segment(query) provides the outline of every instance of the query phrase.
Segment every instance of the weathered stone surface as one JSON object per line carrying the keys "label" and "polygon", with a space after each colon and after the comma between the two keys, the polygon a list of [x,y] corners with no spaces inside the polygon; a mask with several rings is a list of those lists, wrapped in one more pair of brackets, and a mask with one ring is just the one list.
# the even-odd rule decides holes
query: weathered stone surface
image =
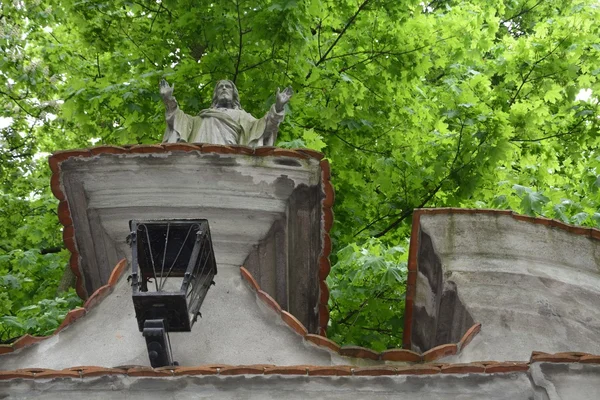
{"label": "weathered stone surface", "polygon": [[[242,365],[247,364],[276,364],[281,366],[304,364],[329,366],[348,362],[326,349],[315,346],[307,346],[299,336],[282,322],[280,316],[263,303],[252,289],[243,282],[238,269],[224,264],[215,277],[216,285],[210,289],[202,307],[202,318],[197,321],[190,332],[170,333],[174,359],[184,366],[194,366],[212,364]],[[113,292],[74,324],[55,335],[18,351],[2,355],[0,370],[14,370],[34,366],[42,368],[61,369],[81,365],[112,367],[120,365],[149,365],[145,341],[138,329],[131,297],[131,288],[126,279],[120,279]]]}
{"label": "weathered stone surface", "polygon": [[259,400],[282,399],[363,399],[388,400],[406,398],[416,398],[446,400],[464,399],[513,400],[533,399],[533,391],[526,373],[515,374],[485,375],[470,374],[456,375],[437,374],[433,375],[370,376],[327,376],[249,375],[225,376],[203,375],[167,378],[124,377],[117,375],[108,377],[81,379],[66,379],[46,381],[22,380],[0,381],[0,392],[9,392],[19,399],[19,394],[35,395],[39,399],[60,399],[65,400],[87,398],[105,398],[115,393],[109,390],[118,390],[118,396],[130,399],[173,399],[206,398]]}
{"label": "weathered stone surface", "polygon": [[[553,353],[576,350],[595,354],[600,353],[600,273],[598,267],[600,241],[548,225],[519,220],[506,213],[425,213],[420,215],[420,243],[419,268],[413,312],[413,344],[422,350],[434,343],[441,337],[450,337],[456,343],[455,326],[470,327],[469,320],[483,324],[480,332],[460,353],[444,361],[463,362],[490,360],[529,360],[532,350]],[[454,315],[449,324],[441,311],[445,293],[449,287],[453,287],[455,307],[445,311]]]}
{"label": "weathered stone surface", "polygon": [[541,395],[547,397],[539,397],[553,400],[581,400],[598,398],[600,386],[600,365],[596,364],[554,363],[533,363],[530,367],[530,374],[536,390]]}
{"label": "weathered stone surface", "polygon": [[[321,251],[321,201],[323,197],[320,162],[299,153],[302,157],[272,156],[255,157],[242,154],[223,154],[171,151],[161,153],[101,154],[91,157],[68,158],[60,163],[60,176],[74,225],[70,228],[73,249],[80,255],[80,269],[88,295],[107,282],[113,267],[119,259],[130,256],[130,250],[125,240],[129,232],[128,221],[132,219],[205,218],[209,221],[218,265],[241,265],[250,253],[246,266],[263,289],[296,317],[312,332],[317,332],[319,317],[314,311],[318,304],[318,264]],[[291,239],[295,240],[295,246],[287,246]]]}

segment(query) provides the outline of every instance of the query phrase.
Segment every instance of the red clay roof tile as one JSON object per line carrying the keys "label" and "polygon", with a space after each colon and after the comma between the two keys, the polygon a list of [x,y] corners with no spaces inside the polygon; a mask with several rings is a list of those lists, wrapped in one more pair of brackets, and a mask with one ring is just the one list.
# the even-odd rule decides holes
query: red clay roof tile
{"label": "red clay roof tile", "polygon": [[319,283],[319,288],[320,292],[319,297],[319,303],[324,305],[328,304],[329,297],[330,293],[329,294],[329,289],[326,282],[322,280]]}
{"label": "red clay roof tile", "polygon": [[128,153],[129,149],[123,147],[117,146],[105,145],[107,146],[99,146],[92,148],[90,148],[90,152],[92,155],[109,154],[121,154]]}
{"label": "red clay roof tile", "polygon": [[63,226],[68,226],[72,225],[72,221],[70,212],[67,201],[62,201],[60,202],[59,203],[57,213],[59,221]]}
{"label": "red clay roof tile", "polygon": [[175,367],[173,372],[174,376],[189,375],[213,375],[217,374],[217,368],[213,367],[198,366],[196,367]]}
{"label": "red clay roof tile", "polygon": [[92,155],[89,149],[74,149],[72,150],[58,151],[52,154],[49,158],[49,165],[51,170],[54,175],[59,171],[60,162],[61,163],[67,159],[73,157],[88,157]]}
{"label": "red clay roof tile", "polygon": [[308,155],[298,151],[290,149],[275,148],[270,155],[275,156],[281,156],[297,158],[303,159],[307,159]]}
{"label": "red clay roof tile", "polygon": [[500,362],[492,364],[485,364],[485,373],[507,373],[514,372],[527,371],[529,367],[529,364],[525,362]]}
{"label": "red clay roof tile", "polygon": [[194,151],[201,151],[202,145],[202,144],[180,143],[163,143],[162,146],[166,151],[181,151],[185,152]]}
{"label": "red clay roof tile", "polygon": [[87,300],[84,304],[84,308],[88,310],[98,304],[112,292],[112,286],[108,284],[101,287],[94,292]]}
{"label": "red clay roof tile", "polygon": [[244,266],[240,267],[240,272],[242,277],[251,287],[254,291],[259,291],[260,287],[252,275]]}
{"label": "red clay roof tile", "polygon": [[50,336],[40,337],[35,337],[28,334],[26,334],[15,341],[12,345],[13,349],[16,350],[39,342],[49,337]]}
{"label": "red clay roof tile", "polygon": [[413,351],[405,349],[391,349],[381,352],[381,359],[387,361],[410,362],[421,362],[423,357],[419,354]]}
{"label": "red clay roof tile", "polygon": [[323,227],[325,231],[329,232],[331,229],[333,225],[334,221],[334,214],[332,209],[330,208],[324,208],[323,211]]}
{"label": "red clay roof tile", "polygon": [[203,144],[201,149],[202,153],[228,154],[235,154],[236,150],[230,147],[225,145],[207,144]]}
{"label": "red clay roof tile", "polygon": [[0,380],[16,379],[21,378],[32,378],[34,377],[33,373],[24,371],[14,371],[16,370],[8,371],[4,371],[0,370]]}
{"label": "red clay roof tile", "polygon": [[80,378],[81,376],[79,372],[66,369],[67,370],[53,370],[49,369],[38,373],[35,373],[34,376],[35,379],[44,379],[65,378]]}
{"label": "red clay roof tile", "polygon": [[308,376],[347,376],[352,375],[352,366],[309,366],[308,371]]}
{"label": "red clay roof tile", "polygon": [[463,348],[469,344],[472,340],[481,330],[481,323],[477,323],[467,330],[460,340],[459,345],[459,351],[462,351]]}
{"label": "red clay roof tile", "polygon": [[304,336],[305,339],[319,346],[326,347],[335,352],[338,353],[341,347],[336,343],[333,341],[327,338],[320,335],[310,334],[308,334]]}
{"label": "red clay roof tile", "polygon": [[68,312],[65,318],[59,326],[54,332],[53,335],[54,335],[66,328],[68,325],[84,316],[86,313],[86,309],[84,308],[79,307],[74,309],[73,309]]}
{"label": "red clay roof tile", "polygon": [[447,356],[454,355],[457,353],[458,349],[456,344],[444,344],[435,347],[423,353],[423,359],[425,362],[434,361]]}
{"label": "red clay roof tile", "polygon": [[281,366],[267,367],[264,371],[264,375],[272,375],[276,374],[281,375],[308,375],[308,368],[311,366],[305,365],[296,365],[292,366]]}
{"label": "red clay roof tile", "polygon": [[78,372],[81,377],[91,377],[100,376],[121,374],[125,374],[126,370],[114,368],[109,368],[93,366],[83,366],[79,367],[75,367],[69,368],[69,370]]}
{"label": "red clay roof tile", "polygon": [[128,264],[127,259],[121,259],[113,269],[109,278],[108,283],[109,286],[115,286],[123,275],[126,269]]}
{"label": "red clay roof tile", "polygon": [[325,159],[324,159],[320,161],[321,171],[322,169],[322,175],[323,181],[328,182],[330,181],[331,177],[331,170],[329,161]]}
{"label": "red clay roof tile", "polygon": [[147,377],[161,377],[172,376],[173,374],[171,370],[164,370],[156,369],[149,367],[134,367],[126,370],[126,374],[130,376]]}
{"label": "red clay roof tile", "polygon": [[450,373],[452,374],[475,373],[483,373],[485,370],[485,365],[478,363],[458,363],[454,364],[449,364],[441,366],[441,372],[446,374]]}
{"label": "red clay roof tile", "polygon": [[531,362],[542,362],[546,361],[553,362],[579,362],[580,357],[568,354],[549,354],[540,352],[538,353],[532,354],[531,358]]}
{"label": "red clay roof tile", "polygon": [[331,267],[330,264],[329,258],[323,255],[319,258],[319,278],[321,281],[325,281],[330,272]]}
{"label": "red clay roof tile", "polygon": [[257,294],[261,300],[278,313],[281,313],[281,306],[266,292],[262,290],[258,290]]}
{"label": "red clay roof tile", "polygon": [[579,360],[580,363],[589,363],[600,364],[600,355],[583,355],[585,356],[581,356]]}
{"label": "red clay roof tile", "polygon": [[364,358],[374,360],[378,360],[380,356],[379,353],[367,348],[362,347],[358,346],[343,346],[340,350],[340,355],[348,357],[360,358]]}
{"label": "red clay roof tile", "polygon": [[230,147],[235,150],[237,154],[254,155],[255,150],[253,147],[242,145],[234,144],[236,145],[227,145]]}
{"label": "red clay roof tile", "polygon": [[62,190],[62,188],[60,182],[60,177],[58,173],[56,173],[51,176],[50,183],[50,187],[53,194],[59,201],[65,201],[66,197]]}
{"label": "red clay roof tile", "polygon": [[413,366],[401,367],[397,367],[397,374],[402,375],[417,375],[436,374],[441,372],[441,367],[432,365],[411,365]]}
{"label": "red clay roof tile", "polygon": [[323,207],[325,208],[329,208],[333,207],[335,199],[335,192],[333,186],[330,181],[324,181],[323,185],[323,189],[325,196],[323,200]]}
{"label": "red clay roof tile", "polygon": [[232,366],[224,367],[219,370],[219,375],[226,375],[257,374],[261,374],[265,371],[266,367],[261,365],[249,365],[247,366]]}
{"label": "red clay roof tile", "polygon": [[305,326],[294,316],[290,313],[286,311],[281,311],[281,317],[283,321],[302,337],[307,336],[308,332]]}
{"label": "red clay roof tile", "polygon": [[324,154],[315,150],[302,148],[297,148],[299,149],[294,149],[294,150],[305,154],[312,158],[319,160],[319,161],[323,159],[324,158]]}
{"label": "red clay roof tile", "polygon": [[165,152],[165,148],[163,146],[159,145],[134,145],[129,148],[129,152],[133,154],[140,154],[157,153],[161,153]]}
{"label": "red clay roof tile", "polygon": [[74,229],[72,225],[67,226],[63,227],[63,241],[64,243],[66,248],[72,253],[77,251],[77,249],[75,243],[74,233]]}

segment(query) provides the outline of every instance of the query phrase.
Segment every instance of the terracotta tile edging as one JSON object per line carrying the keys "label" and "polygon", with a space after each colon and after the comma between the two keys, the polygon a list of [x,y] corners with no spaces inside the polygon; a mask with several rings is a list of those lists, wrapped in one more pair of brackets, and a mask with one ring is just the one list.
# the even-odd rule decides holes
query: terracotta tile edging
{"label": "terracotta tile edging", "polygon": [[463,337],[459,343],[450,343],[437,346],[422,354],[417,353],[406,349],[392,349],[386,350],[380,353],[370,349],[358,346],[341,346],[322,335],[309,334],[306,328],[294,315],[282,309],[280,305],[269,295],[261,289],[259,285],[252,275],[245,267],[241,266],[240,271],[241,278],[246,281],[250,288],[261,301],[280,316],[281,320],[305,340],[328,351],[332,351],[341,356],[346,357],[388,361],[417,363],[434,361],[440,358],[457,354],[480,330],[482,324],[476,324],[471,327]]}
{"label": "terracotta tile edging", "polygon": [[422,208],[420,209],[415,209],[413,215],[417,213],[420,215],[429,214],[479,214],[502,215],[509,215],[515,220],[557,228],[570,233],[578,235],[581,235],[600,240],[600,230],[596,228],[588,228],[565,223],[561,221],[544,217],[533,217],[520,214],[510,210],[488,209],[474,209],[452,208]]}
{"label": "terracotta tile edging", "polygon": [[48,336],[34,336],[27,334],[20,337],[10,344],[6,345],[0,345],[0,356],[10,353],[22,348],[32,345],[58,334],[76,321],[84,317],[89,311],[93,307],[101,302],[104,298],[110,294],[121,276],[123,275],[127,265],[127,259],[122,259],[116,265],[111,273],[108,284],[101,287],[94,292],[88,299],[83,306],[70,310],[66,315],[64,319],[52,334]]}
{"label": "terracotta tile edging", "polygon": [[464,333],[458,344],[458,350],[459,352],[466,347],[481,330],[481,323],[476,323]]}
{"label": "terracotta tile edging", "polygon": [[407,282],[404,319],[405,321],[403,333],[403,347],[410,350],[411,348],[412,321],[414,298],[416,290],[417,267],[417,259],[419,242],[420,224],[420,214],[419,210],[414,210],[412,218],[412,223],[407,267],[408,271]]}
{"label": "terracotta tile edging", "polygon": [[[319,299],[318,304],[318,333],[325,337],[330,318],[328,305],[329,295],[329,290],[327,286],[326,279],[329,274],[331,267],[329,258],[332,250],[331,239],[329,234],[334,222],[333,208],[335,197],[335,192],[331,180],[331,168],[328,160],[321,157],[319,161],[319,165],[321,170],[321,190],[323,195],[321,202],[321,242],[322,248],[318,260]],[[311,154],[305,152],[304,154],[311,156]],[[327,288],[326,292],[323,287]]]}
{"label": "terracotta tile edging", "polygon": [[557,363],[589,363],[600,364],[600,355],[576,352],[550,354],[533,351],[530,362],[492,361],[446,364],[416,364],[408,366],[400,366],[382,365],[363,367],[348,365],[296,365],[282,366],[261,364],[245,365],[235,365],[213,364],[194,366],[172,366],[157,368],[153,368],[145,366],[111,367],[85,366],[71,367],[60,370],[41,368],[28,368],[13,370],[0,370],[0,380],[24,379],[82,378],[109,375],[122,375],[142,377],[167,378],[182,376],[211,375],[290,375],[313,376],[341,376],[421,375],[452,374],[489,374],[527,372],[532,363],[536,362]]}
{"label": "terracotta tile edging", "polygon": [[[65,246],[72,254],[72,260],[69,265],[75,276],[75,286],[78,296],[84,300],[87,298],[87,293],[84,287],[82,275],[79,269],[78,253],[75,242],[72,224],[72,219],[69,206],[62,188],[60,177],[61,167],[62,162],[70,158],[77,157],[81,157],[86,158],[94,156],[91,149],[75,149],[73,150],[57,151],[49,157],[48,162],[52,173],[50,183],[52,192],[59,201],[58,210],[59,222],[64,226],[63,231],[63,239]],[[105,148],[104,151],[114,153],[114,149]]]}

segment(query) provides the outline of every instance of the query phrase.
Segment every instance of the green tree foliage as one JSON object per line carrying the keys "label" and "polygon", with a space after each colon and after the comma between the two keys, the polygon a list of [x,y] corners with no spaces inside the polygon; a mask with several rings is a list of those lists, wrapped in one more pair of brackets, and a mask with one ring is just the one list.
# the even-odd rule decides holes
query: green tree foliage
{"label": "green tree foliage", "polygon": [[332,235],[336,251],[333,256],[330,335],[340,342],[367,345],[380,349],[398,345],[401,337],[405,257],[397,245],[405,246],[414,207],[482,207],[512,209],[531,215],[542,215],[571,223],[596,227],[600,221],[600,156],[598,148],[600,49],[600,8],[596,0],[403,1],[379,0],[239,0],[216,2],[184,0],[63,0],[13,1],[0,5],[0,89],[2,201],[0,232],[2,301],[4,340],[21,333],[31,300],[42,310],[41,297],[54,295],[40,274],[65,261],[63,253],[47,252],[60,245],[60,234],[54,211],[56,204],[47,189],[49,172],[40,154],[60,149],[103,144],[152,143],[159,142],[165,125],[157,85],[161,76],[173,83],[181,107],[191,114],[209,106],[211,89],[217,80],[228,77],[237,83],[244,108],[255,115],[263,114],[273,102],[276,87],[293,86],[296,91],[281,129],[280,144],[290,147],[304,145],[324,151],[331,162],[336,193],[336,221]]}

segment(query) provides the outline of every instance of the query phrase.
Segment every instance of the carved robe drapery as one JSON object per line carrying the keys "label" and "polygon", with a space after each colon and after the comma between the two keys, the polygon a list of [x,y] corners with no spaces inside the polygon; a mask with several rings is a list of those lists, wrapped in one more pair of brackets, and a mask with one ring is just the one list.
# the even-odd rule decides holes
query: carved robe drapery
{"label": "carved robe drapery", "polygon": [[277,113],[274,104],[263,118],[258,119],[241,109],[213,108],[202,110],[198,116],[191,116],[186,114],[177,107],[174,111],[166,114],[167,127],[163,138],[163,142],[173,143],[178,142],[224,144],[238,144],[252,146],[270,146],[274,144],[277,134],[278,126],[283,120],[284,112]]}

